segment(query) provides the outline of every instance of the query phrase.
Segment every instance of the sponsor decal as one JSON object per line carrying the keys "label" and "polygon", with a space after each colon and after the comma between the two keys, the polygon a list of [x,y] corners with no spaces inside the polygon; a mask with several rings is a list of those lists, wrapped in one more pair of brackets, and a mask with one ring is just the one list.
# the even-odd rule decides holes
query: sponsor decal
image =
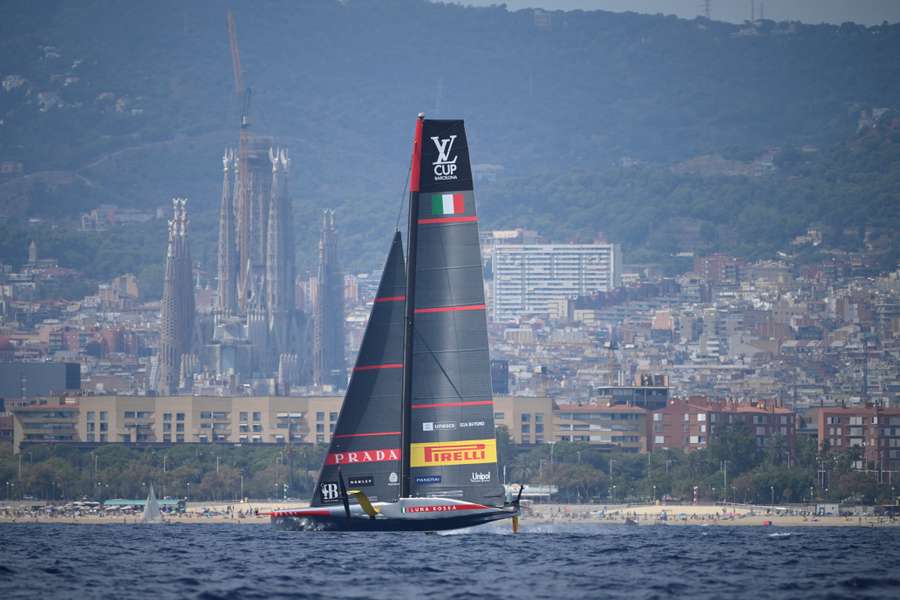
{"label": "sponsor decal", "polygon": [[338,482],[322,482],[320,485],[321,498],[323,503],[338,502],[340,495]]}
{"label": "sponsor decal", "polygon": [[483,473],[481,472],[472,472],[470,481],[473,483],[489,483],[491,480],[491,471]]}
{"label": "sponsor decal", "polygon": [[488,508],[486,506],[475,504],[455,504],[451,505],[436,505],[410,506],[403,509],[403,513],[420,513],[443,512],[466,510],[475,510]]}
{"label": "sponsor decal", "polygon": [[374,485],[374,477],[370,475],[363,475],[365,476],[348,477],[348,486],[352,488],[369,487]]}
{"label": "sponsor decal", "polygon": [[437,160],[432,163],[435,181],[439,181],[456,180],[457,162],[458,156],[454,154],[451,159],[452,148],[458,135],[452,135],[447,138],[441,138],[438,136],[430,137],[437,149]]}
{"label": "sponsor decal", "polygon": [[388,477],[388,485],[392,486],[399,485],[399,478],[397,473],[395,472],[391,472]]}
{"label": "sponsor decal", "polygon": [[411,467],[427,467],[491,463],[496,463],[496,438],[492,439],[421,443],[411,444]]}
{"label": "sponsor decal", "polygon": [[328,453],[325,465],[342,465],[360,463],[382,462],[389,461],[400,461],[401,451],[398,447],[390,449],[364,450],[333,453]]}
{"label": "sponsor decal", "polygon": [[459,423],[459,427],[462,428],[479,427],[483,427],[486,425],[485,421],[465,421]]}
{"label": "sponsor decal", "polygon": [[437,484],[441,483],[442,477],[441,475],[427,475],[423,476],[416,476],[415,482],[419,484]]}
{"label": "sponsor decal", "polygon": [[426,432],[446,430],[452,430],[456,428],[456,423],[452,422],[423,422],[422,426],[422,430]]}

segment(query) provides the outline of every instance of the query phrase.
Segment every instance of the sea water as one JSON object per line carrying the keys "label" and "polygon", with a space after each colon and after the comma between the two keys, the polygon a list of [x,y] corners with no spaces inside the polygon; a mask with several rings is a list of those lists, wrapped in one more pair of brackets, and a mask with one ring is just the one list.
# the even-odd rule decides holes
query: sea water
{"label": "sea water", "polygon": [[506,522],[467,531],[436,535],[417,533],[309,533],[280,531],[263,525],[194,524],[165,526],[0,524],[0,598],[202,598],[207,599],[302,598],[318,599],[489,598],[900,598],[900,528],[822,527],[789,528],[692,526],[536,525],[512,536]]}

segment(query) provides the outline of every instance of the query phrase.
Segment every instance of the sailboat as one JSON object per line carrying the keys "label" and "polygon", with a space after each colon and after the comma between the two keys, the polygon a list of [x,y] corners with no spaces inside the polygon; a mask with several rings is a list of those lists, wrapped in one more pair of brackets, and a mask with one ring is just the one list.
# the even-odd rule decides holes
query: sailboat
{"label": "sailboat", "polygon": [[163,522],[162,516],[157,498],[152,484],[150,484],[149,493],[145,503],[141,521],[143,523],[150,523],[154,524]]}
{"label": "sailboat", "polygon": [[473,184],[463,120],[427,120],[421,113],[416,122],[409,188],[408,260],[404,261],[400,231],[395,233],[339,417],[309,508],[268,512],[275,525],[302,530],[380,531],[435,531],[468,527],[511,517],[516,530],[520,498],[508,503],[498,475],[483,278]]}

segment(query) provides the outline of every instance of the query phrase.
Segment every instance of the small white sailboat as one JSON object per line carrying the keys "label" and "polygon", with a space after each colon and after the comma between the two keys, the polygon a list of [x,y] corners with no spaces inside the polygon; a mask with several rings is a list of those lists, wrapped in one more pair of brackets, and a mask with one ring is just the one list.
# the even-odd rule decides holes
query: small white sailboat
{"label": "small white sailboat", "polygon": [[151,483],[149,490],[149,493],[143,510],[141,522],[144,523],[163,523],[163,520],[158,501],[155,494],[154,488]]}

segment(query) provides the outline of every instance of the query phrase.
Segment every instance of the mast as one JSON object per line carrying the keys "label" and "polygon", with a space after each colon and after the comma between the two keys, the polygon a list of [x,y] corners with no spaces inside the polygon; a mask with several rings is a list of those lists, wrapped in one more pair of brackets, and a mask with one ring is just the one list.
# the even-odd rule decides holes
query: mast
{"label": "mast", "polygon": [[413,323],[415,308],[415,284],[416,262],[417,232],[416,222],[420,181],[420,166],[422,133],[425,115],[420,112],[417,118],[413,146],[411,167],[410,171],[407,246],[407,285],[404,328],[404,351],[403,386],[401,410],[401,482],[400,497],[410,497],[410,451],[411,429],[410,407],[412,395]]}

